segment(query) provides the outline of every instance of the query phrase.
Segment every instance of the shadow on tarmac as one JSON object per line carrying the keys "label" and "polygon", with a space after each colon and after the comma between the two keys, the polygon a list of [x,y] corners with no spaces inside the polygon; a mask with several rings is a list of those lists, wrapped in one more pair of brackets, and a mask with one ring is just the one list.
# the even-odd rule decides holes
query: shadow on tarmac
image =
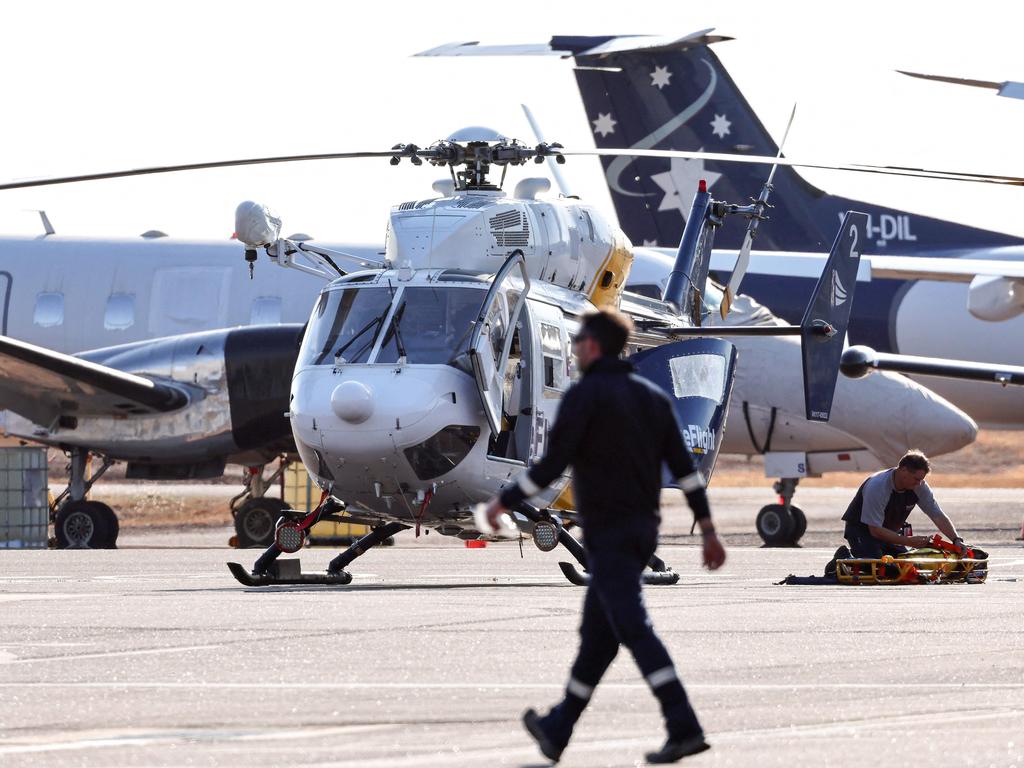
{"label": "shadow on tarmac", "polygon": [[301,584],[289,585],[270,585],[259,587],[230,587],[186,588],[154,590],[165,593],[203,593],[226,592],[267,593],[310,593],[333,592],[369,592],[380,591],[389,592],[446,589],[519,588],[575,588],[571,583],[545,582],[527,582],[505,583],[501,582],[455,583],[445,583],[437,582],[426,584],[391,584],[305,585]]}

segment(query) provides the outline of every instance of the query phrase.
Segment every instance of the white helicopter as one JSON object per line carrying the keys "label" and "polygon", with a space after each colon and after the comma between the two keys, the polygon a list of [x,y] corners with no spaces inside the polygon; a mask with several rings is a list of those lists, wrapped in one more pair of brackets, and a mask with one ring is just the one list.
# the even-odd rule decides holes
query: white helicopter
{"label": "white helicopter", "polygon": [[[288,583],[350,583],[349,563],[398,531],[426,526],[444,535],[470,539],[486,537],[474,521],[473,509],[542,454],[563,393],[576,377],[569,346],[584,312],[615,305],[632,316],[638,329],[628,348],[638,371],[671,393],[684,437],[706,476],[712,474],[725,423],[736,360],[734,345],[715,337],[726,334],[800,334],[803,340],[808,418],[827,421],[864,234],[862,214],[848,215],[801,326],[701,329],[707,311],[702,302],[714,232],[728,214],[747,215],[755,224],[761,209],[713,201],[702,183],[663,302],[623,292],[633,254],[629,241],[594,209],[571,198],[536,200],[550,183],[545,179],[523,179],[510,198],[487,178],[491,170],[549,158],[565,162],[558,144],[529,147],[476,127],[424,149],[402,144],[393,149],[392,165],[404,158],[449,167],[452,179],[442,198],[405,203],[391,208],[384,261],[373,269],[344,273],[336,264],[344,255],[279,238],[280,221],[258,203],[243,202],[236,213],[236,231],[252,266],[260,248],[278,265],[320,275],[329,281],[314,307],[295,368],[288,415],[298,451],[311,477],[324,492],[324,502],[312,514],[285,513],[277,525],[274,544],[258,559],[251,572],[238,563],[227,564],[237,579],[248,586]],[[537,497],[540,508],[524,505],[515,511],[515,525],[545,552],[561,544],[585,567],[584,551],[563,524],[574,519],[568,473]],[[372,531],[331,562],[326,573],[302,574],[297,560],[278,561],[279,554],[299,551],[312,524],[327,518],[370,524]],[[679,577],[656,557],[646,578],[649,583],[674,583]],[[559,563],[570,582],[584,583],[585,577],[573,564]]]}

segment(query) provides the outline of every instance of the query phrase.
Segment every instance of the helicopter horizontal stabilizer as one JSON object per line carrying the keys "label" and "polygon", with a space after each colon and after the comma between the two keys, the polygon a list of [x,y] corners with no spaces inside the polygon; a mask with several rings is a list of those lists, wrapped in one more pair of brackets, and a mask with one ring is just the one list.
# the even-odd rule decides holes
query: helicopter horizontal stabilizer
{"label": "helicopter horizontal stabilizer", "polygon": [[828,421],[830,413],[852,306],[861,249],[866,241],[867,214],[848,212],[845,216],[821,275],[816,285],[800,325],[803,362],[806,417],[812,421]]}

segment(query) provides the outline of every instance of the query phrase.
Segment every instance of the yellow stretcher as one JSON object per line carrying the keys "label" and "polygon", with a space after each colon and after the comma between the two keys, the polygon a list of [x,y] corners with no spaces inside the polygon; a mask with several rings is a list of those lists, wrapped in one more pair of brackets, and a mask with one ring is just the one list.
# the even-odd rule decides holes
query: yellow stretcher
{"label": "yellow stretcher", "polygon": [[841,584],[858,585],[886,585],[952,583],[982,583],[986,580],[988,560],[987,555],[979,550],[970,550],[967,557],[948,550],[927,547],[913,550],[898,556],[886,555],[879,559],[840,559],[836,561],[836,577]]}

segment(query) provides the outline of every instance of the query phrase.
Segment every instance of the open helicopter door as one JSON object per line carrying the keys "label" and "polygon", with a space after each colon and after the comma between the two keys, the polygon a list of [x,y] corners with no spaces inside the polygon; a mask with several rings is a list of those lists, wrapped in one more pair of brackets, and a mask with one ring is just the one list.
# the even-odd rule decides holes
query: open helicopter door
{"label": "open helicopter door", "polygon": [[[525,304],[530,284],[524,254],[518,250],[508,257],[496,274],[475,321],[470,343],[470,359],[483,406],[492,434],[497,435],[501,430],[505,371],[516,324]],[[522,288],[517,284],[522,280]]]}

